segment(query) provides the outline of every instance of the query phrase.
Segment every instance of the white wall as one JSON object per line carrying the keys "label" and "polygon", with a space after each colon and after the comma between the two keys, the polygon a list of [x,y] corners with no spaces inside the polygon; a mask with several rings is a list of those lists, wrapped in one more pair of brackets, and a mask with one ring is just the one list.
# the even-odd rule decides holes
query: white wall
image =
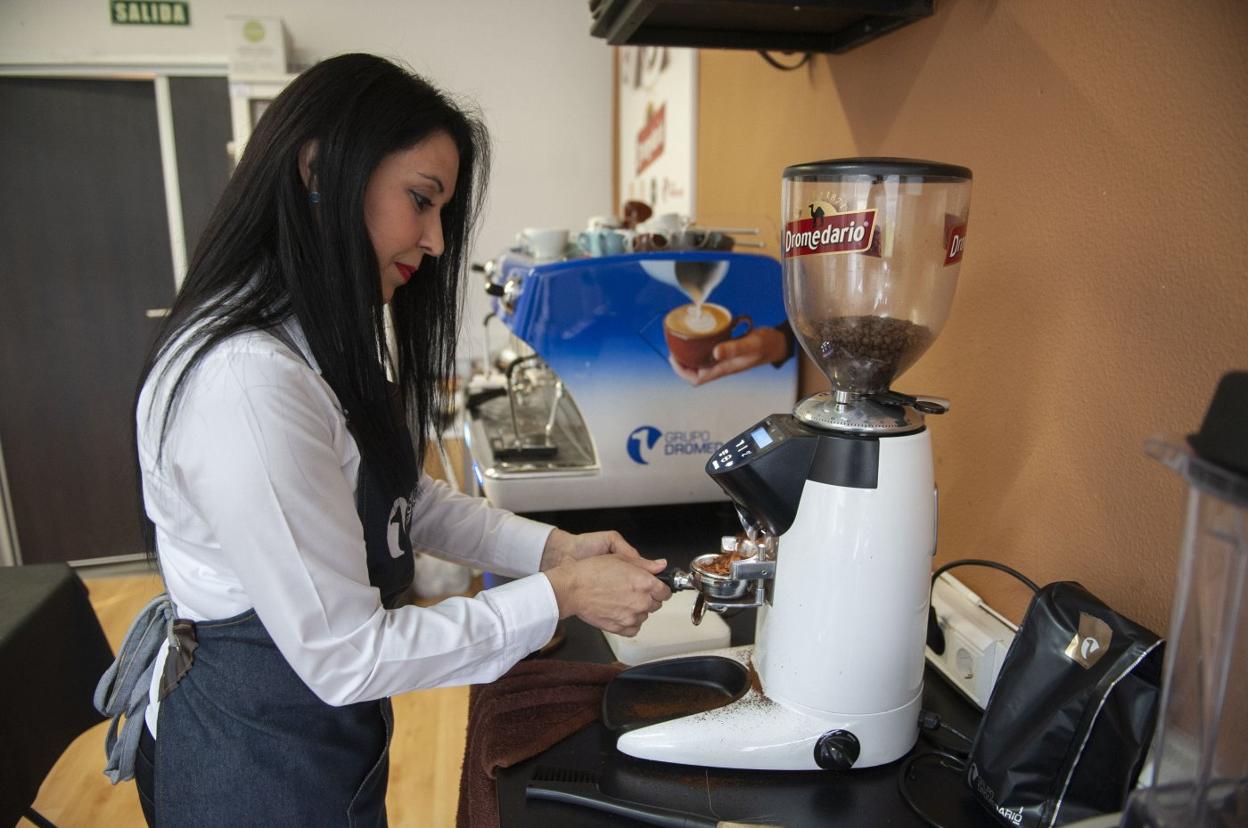
{"label": "white wall", "polygon": [[[611,52],[604,42],[590,37],[587,3],[575,0],[189,0],[191,23],[189,27],[112,25],[105,0],[0,0],[0,65],[226,65],[225,15],[275,16],[283,19],[294,62],[302,66],[341,52],[367,51],[403,61],[448,91],[477,102],[493,139],[494,159],[488,203],[473,259],[478,261],[499,253],[523,226],[582,226],[589,215],[611,212]],[[481,355],[479,323],[487,307],[476,279],[471,281],[461,357]]]}

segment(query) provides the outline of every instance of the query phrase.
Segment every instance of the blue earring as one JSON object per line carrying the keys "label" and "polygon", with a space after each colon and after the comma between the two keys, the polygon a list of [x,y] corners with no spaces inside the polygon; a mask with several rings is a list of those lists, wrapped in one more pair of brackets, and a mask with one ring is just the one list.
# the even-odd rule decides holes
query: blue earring
{"label": "blue earring", "polygon": [[312,190],[309,194],[309,199],[310,203],[315,204],[320,203],[320,194],[317,190]]}

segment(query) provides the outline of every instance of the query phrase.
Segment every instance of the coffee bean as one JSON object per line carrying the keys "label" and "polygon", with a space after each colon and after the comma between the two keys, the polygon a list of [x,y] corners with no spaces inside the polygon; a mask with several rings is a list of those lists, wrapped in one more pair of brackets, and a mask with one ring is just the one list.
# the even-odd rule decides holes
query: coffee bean
{"label": "coffee bean", "polygon": [[878,316],[849,316],[820,320],[810,329],[800,331],[806,342],[816,352],[819,365],[830,378],[834,388],[870,393],[886,390],[894,377],[914,363],[932,341],[931,331],[926,327],[903,319]]}

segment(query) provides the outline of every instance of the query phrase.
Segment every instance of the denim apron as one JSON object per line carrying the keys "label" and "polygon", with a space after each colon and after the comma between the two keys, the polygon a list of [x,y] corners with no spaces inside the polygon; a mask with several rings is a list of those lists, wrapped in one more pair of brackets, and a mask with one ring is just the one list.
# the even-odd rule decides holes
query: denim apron
{"label": "denim apron", "polygon": [[[164,828],[184,826],[292,825],[305,826],[385,826],[389,744],[393,728],[390,699],[334,707],[321,701],[289,666],[253,609],[231,618],[175,625],[182,645],[193,653],[193,661],[162,700],[158,716],[154,782],[156,824]],[[405,485],[402,491],[388,490],[362,460],[357,488],[357,509],[363,526],[370,583],[378,589],[387,610],[407,602],[414,574],[414,560],[408,532],[418,476],[410,436],[405,429]]]}

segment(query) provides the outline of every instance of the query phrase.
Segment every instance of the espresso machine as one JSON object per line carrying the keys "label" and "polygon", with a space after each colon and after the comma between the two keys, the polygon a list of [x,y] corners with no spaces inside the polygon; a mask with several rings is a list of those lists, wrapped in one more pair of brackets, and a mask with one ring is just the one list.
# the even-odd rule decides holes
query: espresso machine
{"label": "espresso machine", "polygon": [[[830,388],[801,401],[791,413],[772,413],[727,441],[704,468],[736,505],[745,533],[734,549],[695,558],[689,571],[667,573],[672,587],[698,589],[694,623],[706,612],[758,607],[755,645],[642,665],[644,682],[696,683],[699,671],[723,692],[675,718],[624,723],[617,744],[622,752],[640,758],[718,767],[785,770],[864,768],[894,761],[910,751],[918,737],[931,566],[937,536],[937,502],[930,435],[924,417],[947,412],[948,401],[894,391],[890,383],[922,355],[939,333],[949,313],[965,244],[972,172],[964,167],[907,159],[852,158],[791,166],[784,171],[782,200],[784,296],[788,319],[801,346],[829,379]],[[607,701],[629,687],[627,671],[607,689]]]}
{"label": "espresso machine", "polygon": [[[563,255],[538,257],[525,248],[512,249],[481,267],[494,308],[485,321],[490,352],[487,364],[469,380],[463,431],[477,489],[495,505],[517,512],[659,505],[724,501],[725,493],[704,474],[704,464],[736,430],[741,417],[763,417],[778,399],[796,399],[797,359],[765,365],[699,385],[690,381],[693,369],[680,363],[694,351],[709,353],[716,342],[745,335],[752,327],[784,325],[781,266],[771,257],[715,249],[672,250],[591,255],[571,247]],[[691,315],[707,321],[707,330],[673,334],[669,320]]]}

